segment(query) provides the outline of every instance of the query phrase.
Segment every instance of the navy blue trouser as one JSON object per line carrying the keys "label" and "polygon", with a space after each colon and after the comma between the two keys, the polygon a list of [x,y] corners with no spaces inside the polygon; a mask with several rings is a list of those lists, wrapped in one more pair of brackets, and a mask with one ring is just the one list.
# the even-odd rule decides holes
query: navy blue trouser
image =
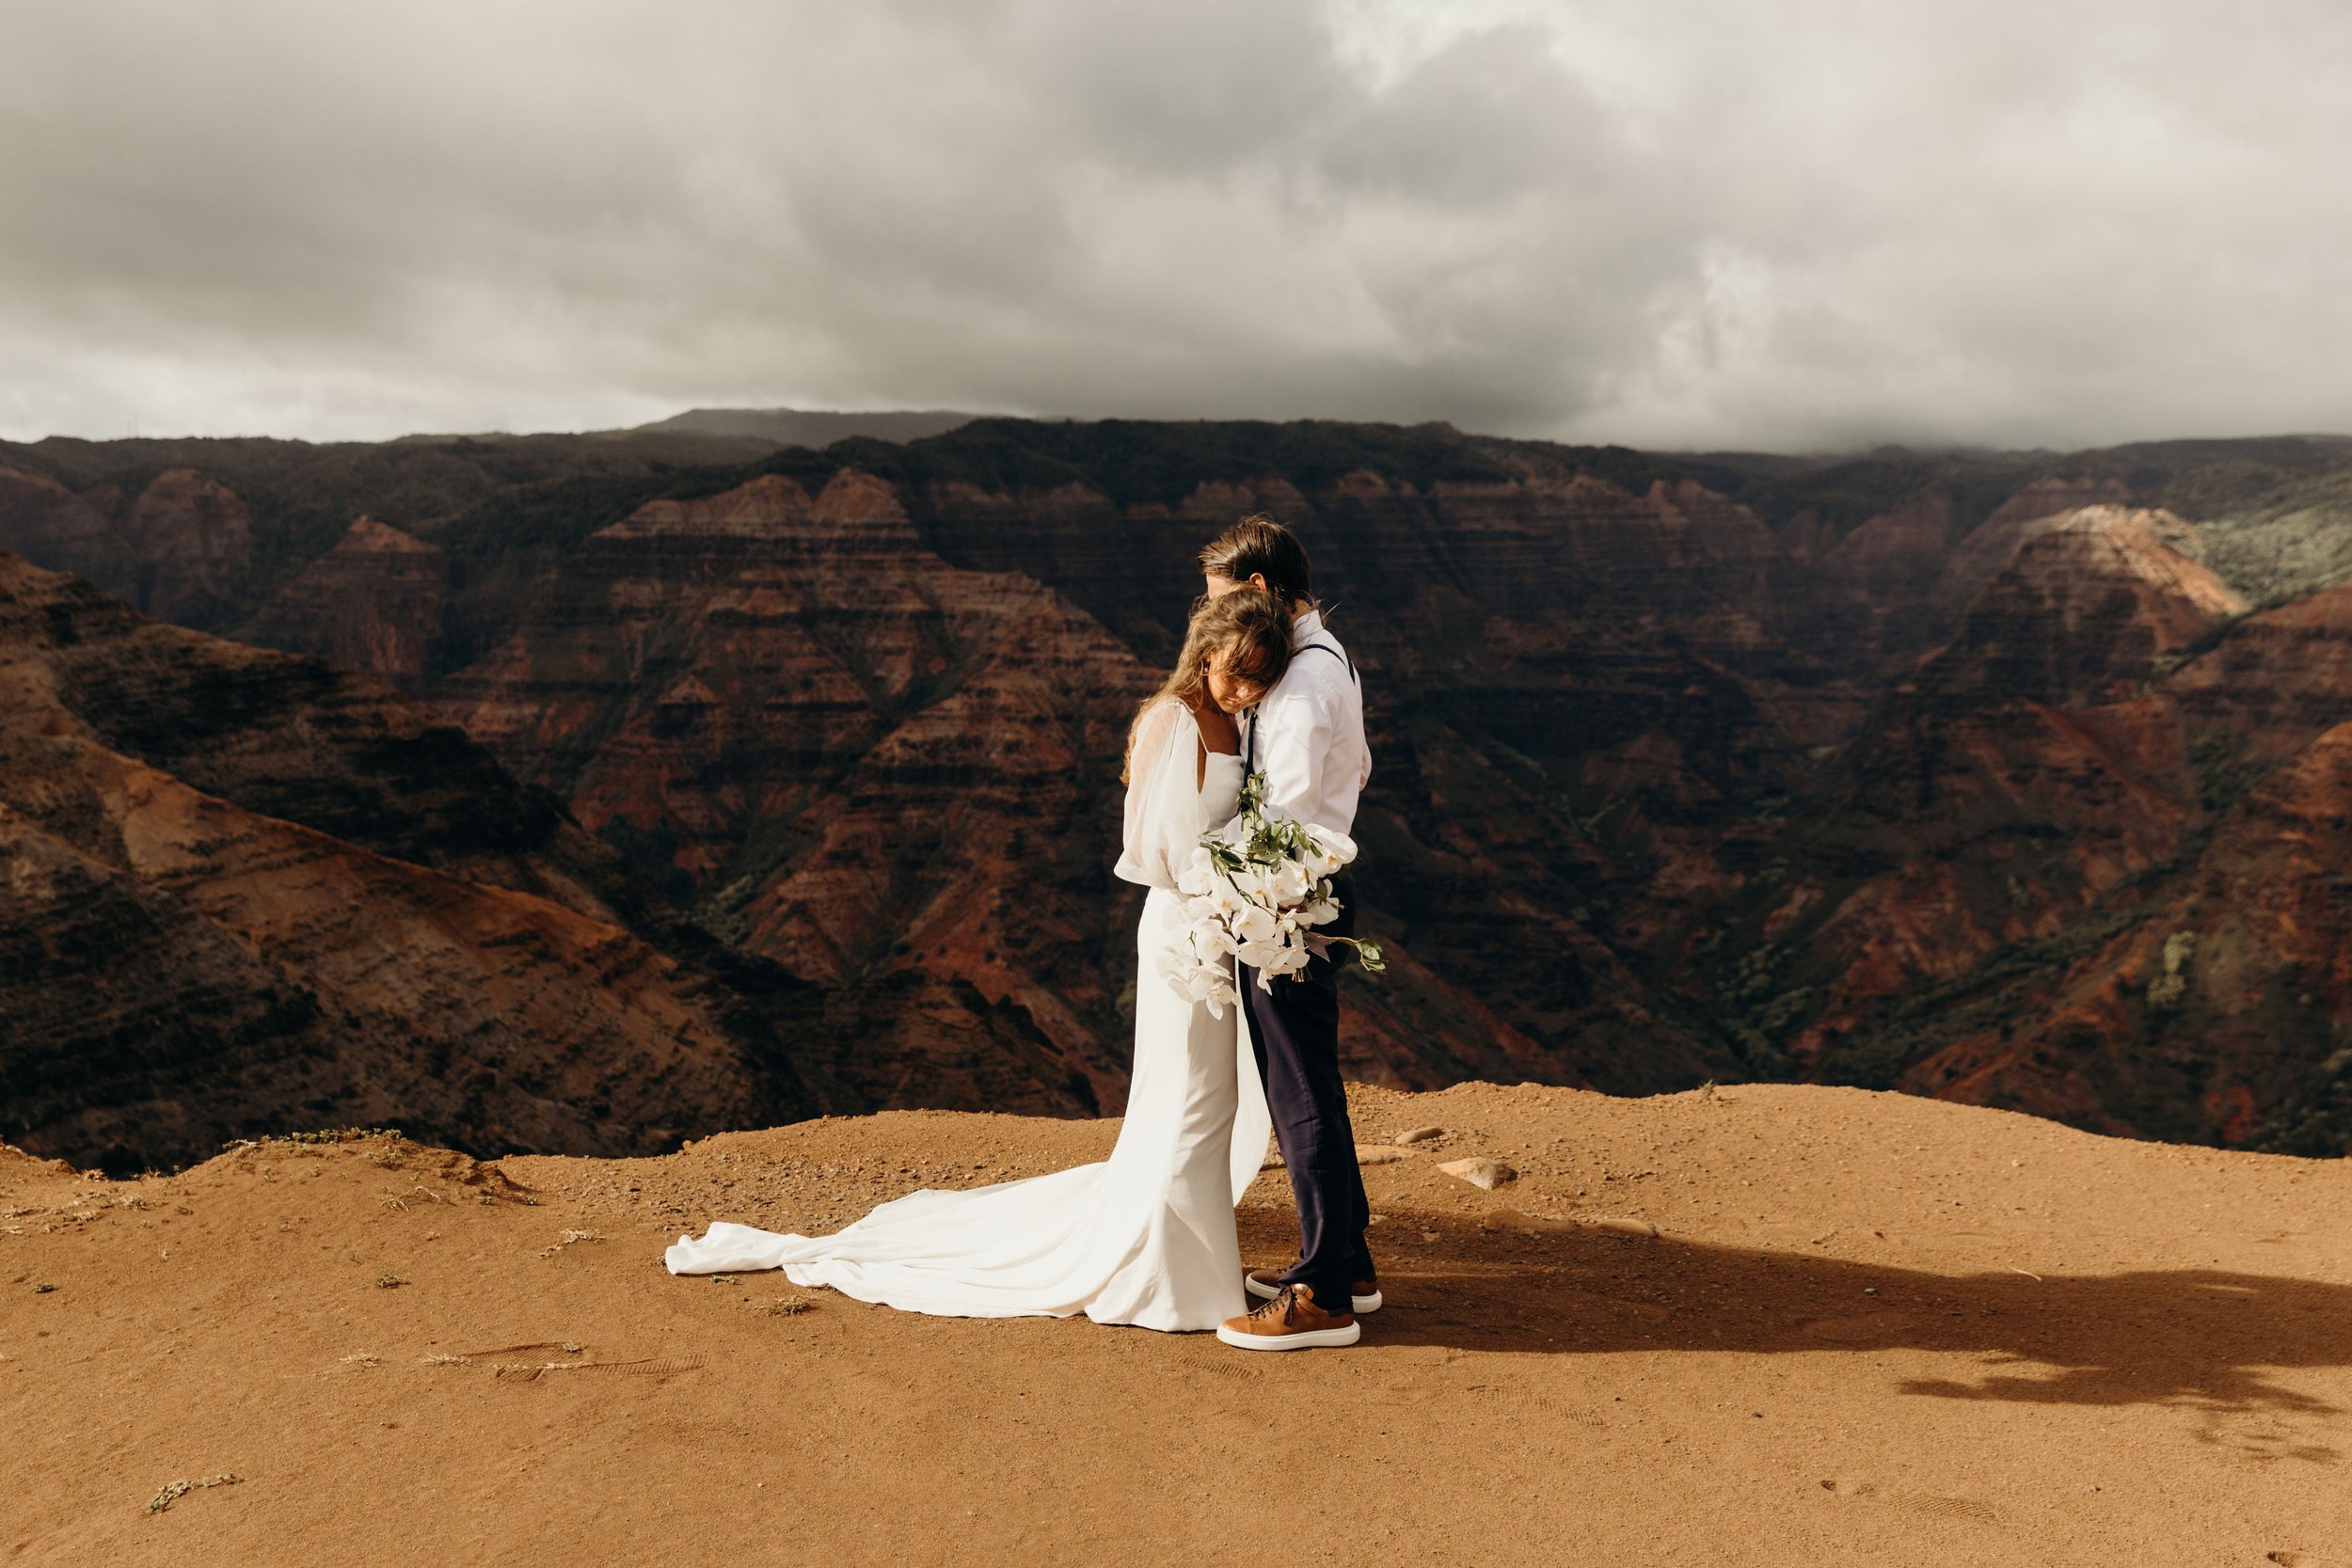
{"label": "navy blue trouser", "polygon": [[[1279,1148],[1289,1174],[1301,1229],[1300,1258],[1280,1278],[1311,1288],[1317,1305],[1327,1311],[1347,1311],[1352,1280],[1374,1278],[1375,1270],[1364,1238],[1369,1213],[1339,1066],[1337,965],[1320,957],[1298,977],[1272,979],[1270,992],[1259,988],[1257,971],[1241,966],[1243,1006],[1247,1008],[1255,1055]],[[1342,888],[1343,914],[1325,931],[1344,936],[1354,927],[1351,890]]]}

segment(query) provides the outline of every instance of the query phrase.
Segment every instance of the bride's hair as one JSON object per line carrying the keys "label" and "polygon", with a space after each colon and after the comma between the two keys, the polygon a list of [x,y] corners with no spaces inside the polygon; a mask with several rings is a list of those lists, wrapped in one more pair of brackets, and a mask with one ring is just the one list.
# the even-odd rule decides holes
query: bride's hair
{"label": "bride's hair", "polygon": [[1205,689],[1208,660],[1212,651],[1225,649],[1228,672],[1266,690],[1280,679],[1292,657],[1292,614],[1268,593],[1248,586],[1230,591],[1197,607],[1191,617],[1181,654],[1162,687],[1140,705],[1128,731],[1127,760],[1122,762],[1120,783],[1126,783],[1136,734],[1144,715],[1161,701],[1171,698],[1191,705]]}

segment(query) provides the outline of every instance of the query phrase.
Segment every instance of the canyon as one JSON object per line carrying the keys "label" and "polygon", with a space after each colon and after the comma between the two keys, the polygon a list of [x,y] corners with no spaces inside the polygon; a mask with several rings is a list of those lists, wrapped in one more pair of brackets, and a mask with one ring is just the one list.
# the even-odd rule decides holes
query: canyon
{"label": "canyon", "polygon": [[[323,934],[298,858],[184,826],[182,876],[239,881],[250,913],[221,927],[214,893],[179,905],[308,995],[325,947],[361,940],[376,898],[400,931],[414,872],[603,925],[616,955],[578,1006],[624,1019],[650,987],[706,1028],[557,1027],[521,1004],[499,1024],[516,1073],[544,1033],[548,1061],[531,1115],[454,1098],[421,1041],[467,1037],[348,979],[339,997],[393,1022],[342,1047],[347,1075],[271,1102],[278,1119],[397,1120],[474,1151],[625,1152],[759,1117],[925,1106],[1095,1117],[1122,1107],[1136,891],[1112,879],[1124,722],[1178,641],[1200,542],[1247,511],[1280,515],[1309,545],[1320,594],[1364,672],[1375,770],[1359,824],[1364,915],[1392,955],[1386,978],[1350,980],[1343,1047],[1350,1078],[1407,1090],[1483,1078],[1643,1093],[1760,1078],[1856,1084],[2036,1113],[2102,1132],[2338,1155],[2352,1148],[2352,440],[2181,442],[2077,453],[1658,454],[1471,436],[1442,426],[981,421],[898,444],[855,436],[820,450],[660,427],[592,437],[426,438],[348,449],[257,442],[48,442],[0,449],[0,547],[89,586],[14,566],[5,651],[24,683],[0,807],[145,898],[156,881],[111,838],[44,818],[68,748],[89,819],[125,820],[129,790],[185,789],[375,868],[342,894],[349,933]],[[3,1133],[36,1151],[134,1159],[132,1104],[179,1104],[238,1050],[218,1037],[155,1045],[147,1087],[59,1089],[110,1029],[87,1006],[127,985],[92,950],[50,941],[72,897],[17,893],[8,927],[46,955],[12,978]],[[330,785],[273,774],[279,736],[364,706],[446,762],[392,764],[352,733]],[[646,1053],[700,1063],[670,1107],[612,1098]],[[587,950],[525,920],[545,986],[582,987]],[[218,968],[204,982],[262,1007],[261,972]],[[504,813],[545,824],[492,850],[473,841]],[[383,981],[456,1006],[455,972]],[[57,617],[119,626],[66,646],[47,629]],[[241,1132],[224,1088],[202,1132]],[[197,677],[158,673],[164,638]],[[150,1014],[175,993],[149,964]]]}

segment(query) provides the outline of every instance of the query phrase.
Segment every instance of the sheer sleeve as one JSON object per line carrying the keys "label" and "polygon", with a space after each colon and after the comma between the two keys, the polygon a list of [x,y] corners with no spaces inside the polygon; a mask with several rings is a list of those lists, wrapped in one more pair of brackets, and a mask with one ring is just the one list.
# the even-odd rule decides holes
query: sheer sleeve
{"label": "sheer sleeve", "polygon": [[1121,853],[1114,872],[1122,879],[1148,886],[1172,888],[1198,841],[1200,740],[1197,723],[1182,704],[1171,699],[1156,704],[1142,717],[1130,760]]}

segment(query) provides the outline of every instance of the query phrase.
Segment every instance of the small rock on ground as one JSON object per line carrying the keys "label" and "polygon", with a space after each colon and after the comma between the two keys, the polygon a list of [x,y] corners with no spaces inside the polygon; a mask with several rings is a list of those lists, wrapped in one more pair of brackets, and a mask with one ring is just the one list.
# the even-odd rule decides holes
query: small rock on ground
{"label": "small rock on ground", "polygon": [[1646,1237],[1656,1237],[1661,1234],[1655,1225],[1641,1219],[1626,1217],[1605,1217],[1591,1222],[1593,1227],[1619,1234]]}
{"label": "small rock on ground", "polygon": [[1483,1190],[1490,1191],[1517,1178],[1517,1171],[1504,1163],[1483,1157],[1470,1157],[1440,1164],[1438,1168],[1444,1173],[1457,1177]]}

